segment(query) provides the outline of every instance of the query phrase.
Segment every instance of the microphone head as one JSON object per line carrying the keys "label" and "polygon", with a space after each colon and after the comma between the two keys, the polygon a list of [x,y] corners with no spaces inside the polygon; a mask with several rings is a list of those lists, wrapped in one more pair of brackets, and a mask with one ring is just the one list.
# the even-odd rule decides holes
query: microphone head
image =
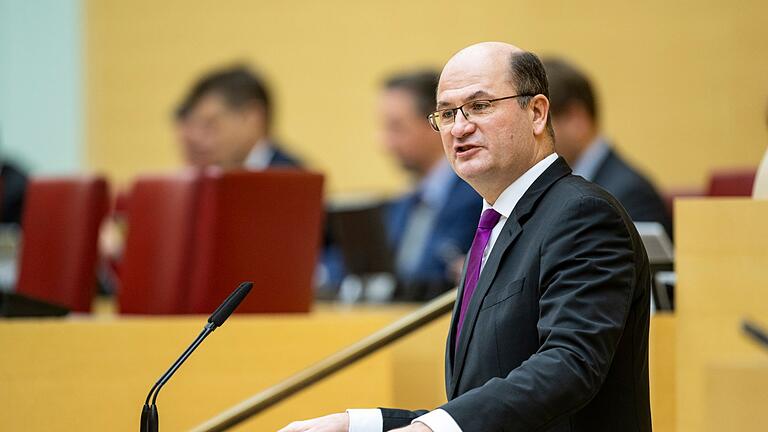
{"label": "microphone head", "polygon": [[209,323],[213,323],[215,327],[220,327],[239,305],[251,290],[253,285],[253,282],[244,282],[239,285],[215,311],[211,315],[208,320]]}

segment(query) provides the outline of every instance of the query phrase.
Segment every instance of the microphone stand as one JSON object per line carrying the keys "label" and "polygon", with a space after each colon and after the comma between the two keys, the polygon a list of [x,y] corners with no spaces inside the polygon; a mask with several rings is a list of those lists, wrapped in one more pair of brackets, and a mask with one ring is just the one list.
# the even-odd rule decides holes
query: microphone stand
{"label": "microphone stand", "polygon": [[[193,342],[182,354],[176,361],[158,380],[153,386],[148,394],[143,407],[141,417],[141,432],[159,432],[159,417],[156,404],[156,400],[160,390],[168,381],[191,354],[202,342],[208,335],[214,331],[216,327],[213,322],[208,322],[201,332]],[[150,405],[150,398],[152,399]]]}
{"label": "microphone stand", "polygon": [[253,285],[251,282],[244,282],[239,285],[212,314],[201,332],[193,342],[172,365],[158,380],[152,387],[148,394],[142,409],[140,424],[140,428],[141,432],[159,432],[159,417],[156,402],[159,392],[178,369],[211,332],[223,324],[250,291]]}

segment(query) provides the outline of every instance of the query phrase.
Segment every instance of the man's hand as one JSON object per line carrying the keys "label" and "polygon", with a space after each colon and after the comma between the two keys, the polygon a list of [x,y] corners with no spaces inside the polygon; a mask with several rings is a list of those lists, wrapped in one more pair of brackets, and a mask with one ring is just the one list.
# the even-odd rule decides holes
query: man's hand
{"label": "man's hand", "polygon": [[391,432],[433,432],[432,429],[427,426],[423,423],[418,421],[406,427],[397,429]]}
{"label": "man's hand", "polygon": [[339,413],[313,419],[293,422],[278,431],[279,432],[349,432],[349,415],[346,413]]}

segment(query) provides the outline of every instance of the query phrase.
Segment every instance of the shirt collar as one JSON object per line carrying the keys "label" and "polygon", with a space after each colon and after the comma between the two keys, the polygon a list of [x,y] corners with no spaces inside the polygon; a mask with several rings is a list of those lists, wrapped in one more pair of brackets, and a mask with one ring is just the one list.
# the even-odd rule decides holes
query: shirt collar
{"label": "shirt collar", "polygon": [[509,218],[516,205],[525,193],[535,181],[559,157],[555,152],[548,156],[537,163],[506,188],[499,196],[495,203],[491,206],[484,198],[483,203],[483,211],[492,208],[496,211],[501,214],[504,219]]}
{"label": "shirt collar", "polygon": [[269,141],[265,139],[260,139],[253,147],[246,158],[243,165],[247,170],[259,171],[267,169],[275,153],[274,149]]}
{"label": "shirt collar", "polygon": [[598,136],[587,148],[573,166],[573,173],[591,181],[593,180],[600,166],[608,155],[610,149],[607,143],[602,137]]}

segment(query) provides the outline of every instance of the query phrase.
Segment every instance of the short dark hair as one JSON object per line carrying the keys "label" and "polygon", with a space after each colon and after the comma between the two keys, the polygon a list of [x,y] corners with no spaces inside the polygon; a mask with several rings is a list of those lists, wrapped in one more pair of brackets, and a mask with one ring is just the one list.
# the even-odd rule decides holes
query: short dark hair
{"label": "short dark hair", "polygon": [[[510,66],[512,83],[516,88],[518,94],[536,95],[541,94],[549,99],[549,86],[546,72],[542,63],[538,57],[532,52],[513,52],[510,57]],[[555,136],[550,113],[548,113],[546,127],[547,132],[553,140]],[[524,109],[533,97],[533,96],[517,98],[518,104]]]}
{"label": "short dark hair", "polygon": [[551,92],[551,111],[556,114],[564,112],[570,104],[575,102],[582,104],[595,122],[598,120],[598,109],[595,95],[591,83],[585,74],[573,65],[560,58],[553,57],[551,58],[546,58],[543,62],[549,80]]}
{"label": "short dark hair", "polygon": [[425,117],[434,112],[435,108],[436,95],[439,78],[438,72],[431,70],[421,70],[419,71],[400,73],[390,76],[385,82],[384,86],[387,90],[396,89],[401,89],[407,91],[413,96],[418,112]]}
{"label": "short dark hair", "polygon": [[249,104],[257,103],[264,107],[267,125],[269,125],[270,115],[270,93],[264,81],[257,73],[242,65],[238,65],[230,68],[215,70],[206,74],[199,79],[176,109],[175,113],[176,119],[184,119],[200,100],[207,95],[214,94],[220,96],[228,107],[235,109],[239,109]]}

